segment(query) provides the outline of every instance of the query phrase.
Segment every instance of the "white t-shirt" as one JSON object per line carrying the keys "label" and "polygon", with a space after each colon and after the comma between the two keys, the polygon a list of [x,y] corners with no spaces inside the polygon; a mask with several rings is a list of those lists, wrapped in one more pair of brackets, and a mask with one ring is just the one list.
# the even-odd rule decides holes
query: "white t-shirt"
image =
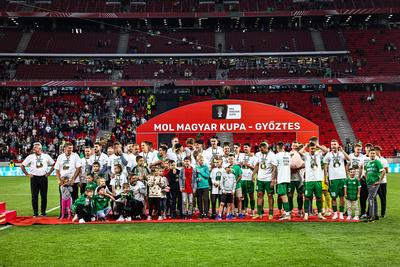
{"label": "white t-shirt", "polygon": [[99,162],[100,166],[100,170],[104,169],[103,168],[103,166],[108,166],[109,157],[104,153],[100,153],[100,155],[98,156],[95,154],[91,155],[89,159],[89,163],[92,167],[94,163],[95,162]]}
{"label": "white t-shirt", "polygon": [[126,154],[126,158],[125,158],[127,161],[128,162],[127,167],[131,169],[131,170],[137,165],[136,160],[136,156],[133,154]]}
{"label": "white t-shirt", "polygon": [[170,160],[174,160],[176,164],[176,168],[180,170],[182,170],[183,166],[183,163],[184,159],[186,156],[185,152],[181,152],[183,153],[171,153],[167,155]]}
{"label": "white t-shirt", "polygon": [[242,173],[242,178],[241,180],[246,181],[250,181],[252,180],[253,170],[249,167],[242,165],[246,162],[252,166],[254,169],[256,158],[253,156],[249,156],[244,153],[242,153],[239,155],[239,159],[237,163],[237,164],[241,165]]}
{"label": "white t-shirt", "polygon": [[[65,177],[72,178],[76,170],[82,166],[82,163],[80,158],[77,153],[72,152],[70,156],[66,156],[65,153],[60,154],[57,159],[55,166],[55,169],[60,171],[60,173],[61,177]],[[80,180],[80,176],[78,175],[75,180],[74,183],[79,183]]]}
{"label": "white t-shirt", "polygon": [[259,166],[257,176],[257,180],[262,181],[272,181],[272,178],[273,164],[275,161],[275,154],[271,151],[270,151],[266,154],[262,154],[261,152],[257,152],[255,156],[255,164],[259,163]]}
{"label": "white t-shirt", "polygon": [[321,161],[323,157],[322,153],[321,152],[317,152],[313,155],[307,152],[306,151],[303,155],[304,162],[305,166],[305,182],[322,181],[323,181],[324,175],[323,171],[321,167]]}
{"label": "white t-shirt", "polygon": [[53,165],[54,164],[54,160],[47,154],[41,153],[39,156],[35,154],[31,154],[25,158],[25,160],[21,164],[25,167],[29,167],[29,174],[36,176],[43,176],[47,174],[48,168],[48,167]]}
{"label": "white t-shirt", "polygon": [[[224,168],[220,167],[222,168],[213,168],[210,175],[212,183],[212,194],[221,194],[220,184],[222,179],[222,177],[225,172]],[[218,186],[215,186],[214,183],[218,183]]]}
{"label": "white t-shirt", "polygon": [[285,183],[290,183],[291,174],[290,161],[290,154],[287,152],[280,152],[275,155],[275,159],[272,164],[276,166],[277,168],[277,182],[278,184]]}
{"label": "white t-shirt", "polygon": [[203,152],[205,163],[206,161],[208,165],[211,165],[212,162],[211,162],[215,156],[220,156],[224,155],[223,149],[221,147],[217,146],[214,150],[212,147],[210,147]]}
{"label": "white t-shirt", "polygon": [[346,173],[344,161],[345,157],[343,153],[338,151],[335,153],[331,151],[327,153],[327,154],[324,158],[323,162],[326,164],[330,164],[328,166],[328,172],[329,180],[346,179],[347,176]]}
{"label": "white t-shirt", "polygon": [[354,153],[351,153],[349,156],[351,160],[350,159],[350,163],[349,168],[356,167],[357,171],[356,172],[356,178],[359,178],[360,174],[360,167],[364,166],[364,160],[365,156],[362,154],[360,154],[357,156],[356,157]]}
{"label": "white t-shirt", "polygon": [[82,183],[86,183],[86,174],[91,172],[90,162],[90,158],[88,159],[86,159],[85,157],[81,159],[81,165],[82,165],[80,177],[80,182]]}
{"label": "white t-shirt", "polygon": [[[117,156],[116,154],[113,154],[109,157],[108,166],[111,166],[111,173],[114,174],[115,174],[114,166],[118,164],[120,164],[122,167],[122,172],[126,174],[127,174],[126,165],[122,164],[122,162],[121,155]],[[127,160],[127,154],[124,153],[122,154],[125,160]]]}
{"label": "white t-shirt", "polygon": [[234,163],[236,164],[240,164],[240,159],[244,157],[242,156],[246,153],[238,153],[240,154],[235,154],[235,159]]}
{"label": "white t-shirt", "polygon": [[[383,157],[377,157],[377,159],[382,163],[383,169],[384,167],[386,171],[386,168],[389,168],[389,165],[387,159]],[[385,175],[381,183],[387,183],[387,175],[385,172]]]}
{"label": "white t-shirt", "polygon": [[110,180],[110,185],[115,187],[115,193],[116,195],[120,195],[122,193],[123,189],[123,184],[128,182],[126,174],[122,173],[119,176],[115,175],[115,177]]}
{"label": "white t-shirt", "polygon": [[157,158],[157,152],[150,152],[150,151],[146,153],[142,152],[140,152],[139,155],[142,156],[145,162],[145,166],[148,167],[154,162],[154,158],[158,159]]}

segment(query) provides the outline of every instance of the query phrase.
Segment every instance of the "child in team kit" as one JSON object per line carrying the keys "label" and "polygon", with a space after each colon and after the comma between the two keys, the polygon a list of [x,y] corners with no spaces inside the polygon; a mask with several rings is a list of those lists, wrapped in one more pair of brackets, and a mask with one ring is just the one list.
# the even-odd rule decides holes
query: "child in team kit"
{"label": "child in team kit", "polygon": [[110,206],[109,208],[109,203],[110,199],[114,201],[115,201],[115,198],[110,194],[106,192],[106,187],[105,185],[101,185],[96,189],[97,193],[94,197],[93,199],[96,212],[97,219],[100,221],[105,221],[107,216],[110,214],[111,210]]}
{"label": "child in team kit", "polygon": [[360,195],[361,186],[360,182],[355,175],[357,170],[354,168],[350,168],[349,171],[349,176],[346,180],[344,186],[344,194],[346,199],[347,211],[347,220],[351,220],[352,218],[352,209],[354,209],[354,215],[353,220],[359,220],[358,197],[359,199]]}
{"label": "child in team kit", "polygon": [[180,173],[179,180],[180,190],[182,193],[182,212],[186,219],[191,219],[192,215],[194,199],[194,194],[196,191],[197,186],[196,179],[196,175],[195,171],[191,165],[191,158],[192,157],[188,156],[184,158],[184,165]]}
{"label": "child in team kit", "polygon": [[59,219],[65,218],[66,215],[68,215],[68,219],[72,218],[71,217],[71,213],[72,199],[71,194],[73,190],[72,186],[69,183],[69,178],[67,177],[63,177],[62,180],[62,185],[60,186],[61,196],[62,194],[61,209],[61,218]]}
{"label": "child in team kit", "polygon": [[211,176],[211,181],[212,185],[211,194],[212,215],[212,218],[215,218],[217,213],[216,214],[216,210],[217,200],[219,205],[221,201],[221,193],[220,184],[222,179],[222,175],[226,172],[225,171],[222,167],[223,162],[221,158],[219,157],[215,159],[215,164],[214,168],[212,168],[210,176]]}
{"label": "child in team kit", "polygon": [[234,192],[236,187],[236,179],[235,174],[232,173],[232,166],[228,165],[225,169],[225,173],[223,173],[220,185],[221,191],[222,193],[220,206],[218,212],[218,214],[216,218],[218,220],[222,220],[222,215],[225,204],[227,207],[226,214],[227,214],[226,218],[227,220],[231,220],[234,218],[231,204],[233,203]]}
{"label": "child in team kit", "polygon": [[86,180],[87,178],[87,181],[85,189],[89,188],[93,191],[95,191],[98,185],[97,184],[94,180],[94,176],[92,174],[88,174],[90,175],[87,175]]}
{"label": "child in team kit", "polygon": [[77,221],[78,219],[79,223],[81,223],[90,222],[95,220],[95,208],[93,198],[93,191],[90,187],[86,187],[85,192],[85,194],[81,195],[74,203],[72,206],[72,210],[76,215],[73,220],[73,222]]}

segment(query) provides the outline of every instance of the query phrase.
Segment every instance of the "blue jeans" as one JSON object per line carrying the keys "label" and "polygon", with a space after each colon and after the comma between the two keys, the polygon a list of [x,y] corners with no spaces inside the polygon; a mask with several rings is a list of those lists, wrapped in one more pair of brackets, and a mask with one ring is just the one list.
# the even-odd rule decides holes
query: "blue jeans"
{"label": "blue jeans", "polygon": [[106,207],[105,209],[100,210],[96,212],[97,217],[100,218],[105,219],[105,218],[109,213],[111,210],[111,208],[110,207]]}
{"label": "blue jeans", "polygon": [[378,215],[378,208],[376,196],[378,192],[379,187],[379,183],[378,185],[370,185],[366,186],[368,187],[368,213],[369,217],[373,217]]}

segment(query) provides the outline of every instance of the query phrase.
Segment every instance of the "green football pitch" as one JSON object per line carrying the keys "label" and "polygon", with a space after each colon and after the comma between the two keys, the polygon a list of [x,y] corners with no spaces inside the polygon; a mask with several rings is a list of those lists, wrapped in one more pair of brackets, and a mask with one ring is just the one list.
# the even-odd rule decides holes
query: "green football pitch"
{"label": "green football pitch", "polygon": [[[388,202],[387,217],[373,223],[210,223],[121,224],[105,225],[43,225],[20,227],[13,226],[5,228],[0,225],[0,266],[133,266],[215,266],[219,265],[242,266],[264,266],[269,265],[284,266],[315,266],[319,265],[342,266],[395,266],[399,264],[398,259],[400,243],[400,206],[398,200],[400,193],[400,175],[391,174],[388,180]],[[19,215],[31,215],[29,180],[25,177],[0,177],[0,201],[6,201],[8,209],[16,209]],[[49,193],[48,210],[58,206],[58,193],[54,177],[49,184]],[[57,216],[59,210],[53,209],[48,215]]]}

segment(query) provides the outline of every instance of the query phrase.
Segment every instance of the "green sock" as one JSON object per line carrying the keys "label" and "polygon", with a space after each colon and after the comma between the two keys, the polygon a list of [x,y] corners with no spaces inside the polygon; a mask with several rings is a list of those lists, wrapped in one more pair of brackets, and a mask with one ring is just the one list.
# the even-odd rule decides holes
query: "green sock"
{"label": "green sock", "polygon": [[[309,199],[305,199],[305,207],[309,207],[309,204],[310,200]],[[305,212],[308,213],[308,209],[305,208]]]}
{"label": "green sock", "polygon": [[273,215],[273,209],[269,209],[269,215]]}
{"label": "green sock", "polygon": [[250,204],[251,210],[254,210],[255,206],[255,200],[250,200]]}
{"label": "green sock", "polygon": [[336,212],[337,210],[337,206],[336,205],[332,205],[333,212]]}
{"label": "green sock", "polygon": [[317,199],[316,202],[317,207],[318,211],[318,213],[321,213],[322,211],[322,200],[321,199]]}
{"label": "green sock", "polygon": [[339,207],[340,212],[344,212],[344,206],[340,205],[340,209]]}
{"label": "green sock", "polygon": [[257,205],[257,214],[259,215],[263,215],[264,211],[263,213],[263,209],[262,205]]}
{"label": "green sock", "polygon": [[289,207],[289,203],[288,202],[284,202],[283,205],[285,211],[288,212],[290,211]]}

